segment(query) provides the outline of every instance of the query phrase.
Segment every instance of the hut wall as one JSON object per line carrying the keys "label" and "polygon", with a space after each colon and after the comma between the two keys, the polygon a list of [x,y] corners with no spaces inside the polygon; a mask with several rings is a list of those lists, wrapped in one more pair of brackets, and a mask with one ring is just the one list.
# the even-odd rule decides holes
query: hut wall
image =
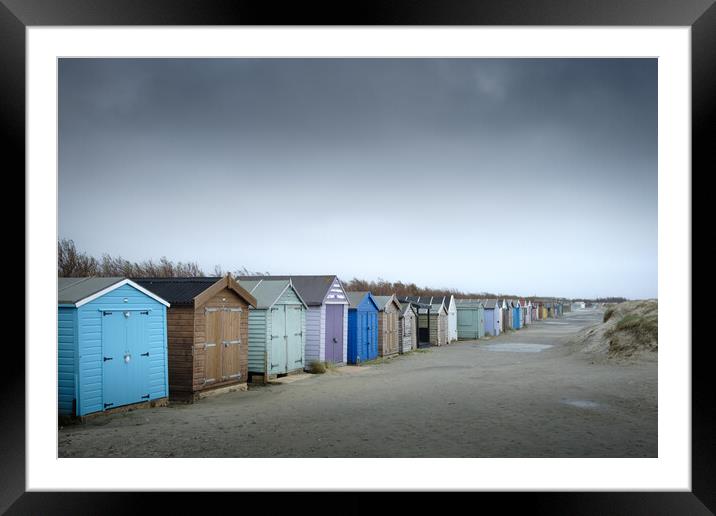
{"label": "hut wall", "polygon": [[77,345],[77,309],[73,307],[58,307],[58,412],[63,415],[73,415],[74,401],[77,397],[76,392],[75,377],[77,357],[76,349]]}
{"label": "hut wall", "polygon": [[325,350],[321,350],[321,343],[325,338],[325,305],[319,306],[309,306],[306,312],[306,321],[305,350],[304,361],[307,368],[313,361],[323,361],[325,358]]}
{"label": "hut wall", "polygon": [[249,344],[248,355],[248,371],[252,373],[264,374],[266,370],[266,364],[267,344],[270,340],[271,330],[271,323],[270,318],[267,318],[267,309],[253,309],[249,311],[249,335],[248,340]]}

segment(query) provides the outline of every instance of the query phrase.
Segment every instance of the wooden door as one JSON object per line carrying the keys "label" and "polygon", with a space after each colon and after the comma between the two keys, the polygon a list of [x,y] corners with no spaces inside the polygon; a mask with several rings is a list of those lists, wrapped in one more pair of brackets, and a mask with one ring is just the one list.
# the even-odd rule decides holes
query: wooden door
{"label": "wooden door", "polygon": [[222,380],[225,381],[241,377],[240,366],[241,332],[240,330],[241,326],[242,308],[225,308],[220,311],[222,320],[221,351]]}
{"label": "wooden door", "polygon": [[222,352],[221,339],[222,328],[221,319],[221,309],[217,308],[205,308],[206,333],[205,352],[205,383],[214,383],[220,381],[222,376],[221,357]]}
{"label": "wooden door", "polygon": [[279,305],[270,308],[271,320],[271,325],[270,346],[268,370],[269,374],[282,374],[287,372],[287,361],[286,322],[286,305]]}
{"label": "wooden door", "polygon": [[285,326],[287,347],[287,370],[292,370],[303,369],[304,365],[303,352],[304,348],[303,331],[303,321],[304,317],[303,307],[299,305],[286,305],[286,322]]}
{"label": "wooden door", "polygon": [[398,312],[394,310],[389,313],[389,353],[396,353],[399,351],[398,346]]}

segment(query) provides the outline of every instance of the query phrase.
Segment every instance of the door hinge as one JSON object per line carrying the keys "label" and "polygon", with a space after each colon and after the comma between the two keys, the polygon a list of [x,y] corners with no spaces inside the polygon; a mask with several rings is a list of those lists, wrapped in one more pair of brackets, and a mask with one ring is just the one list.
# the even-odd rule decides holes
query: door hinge
{"label": "door hinge", "polygon": [[114,405],[114,403],[104,403],[104,408],[110,407]]}
{"label": "door hinge", "polygon": [[140,398],[144,399],[148,399],[150,398],[150,394],[145,394],[147,395],[144,395]]}
{"label": "door hinge", "polygon": [[144,356],[148,357],[149,356],[149,352],[145,352],[147,353],[143,353],[139,356]]}
{"label": "door hinge", "polygon": [[111,360],[113,360],[113,357],[103,357],[103,361],[105,362]]}

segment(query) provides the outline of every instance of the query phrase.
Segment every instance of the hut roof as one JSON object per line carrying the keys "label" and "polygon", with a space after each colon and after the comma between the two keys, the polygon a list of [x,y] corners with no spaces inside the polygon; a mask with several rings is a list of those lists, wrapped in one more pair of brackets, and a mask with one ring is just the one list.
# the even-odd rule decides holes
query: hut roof
{"label": "hut roof", "polygon": [[371,295],[372,300],[376,300],[374,295],[373,297],[369,291],[351,291],[347,293],[350,308],[355,308],[361,304],[366,296]]}
{"label": "hut roof", "polygon": [[261,279],[259,280],[238,280],[238,283],[254,296],[256,300],[256,308],[263,309],[269,308],[274,305],[288,288],[292,288],[304,306],[307,306],[298,292],[293,286],[291,280],[267,279]]}
{"label": "hut roof", "polygon": [[102,295],[123,285],[128,284],[156,300],[166,306],[170,306],[169,302],[155,293],[147,290],[133,281],[123,277],[63,277],[58,279],[58,304],[70,304],[78,307]]}
{"label": "hut roof", "polygon": [[487,299],[482,301],[484,305],[486,309],[495,309],[498,305],[498,303],[497,299]]}
{"label": "hut roof", "polygon": [[213,287],[220,288],[226,287],[234,290],[237,294],[251,305],[256,307],[256,300],[252,294],[231,277],[226,276],[224,277],[185,277],[163,278],[136,278],[136,283],[151,291],[155,292],[170,302],[174,305],[193,305],[199,296]]}
{"label": "hut roof", "polygon": [[456,300],[456,302],[457,306],[462,307],[473,307],[471,308],[482,306],[483,304],[481,300],[475,299],[459,299],[461,300]]}
{"label": "hut roof", "polygon": [[278,275],[262,276],[239,276],[238,279],[242,281],[247,280],[269,279],[274,280],[290,280],[304,301],[309,306],[318,306],[322,304],[335,280],[337,275]]}
{"label": "hut roof", "polygon": [[402,308],[400,303],[395,295],[390,296],[373,296],[373,300],[374,299],[379,310],[383,310],[388,303],[392,300],[400,310]]}

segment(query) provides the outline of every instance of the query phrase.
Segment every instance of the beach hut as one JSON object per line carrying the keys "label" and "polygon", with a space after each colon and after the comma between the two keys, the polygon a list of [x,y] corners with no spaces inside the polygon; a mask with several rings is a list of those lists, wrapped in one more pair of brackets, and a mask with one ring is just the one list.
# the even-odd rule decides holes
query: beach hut
{"label": "beach hut", "polygon": [[347,363],[348,297],[339,279],[334,275],[272,275],[270,276],[240,276],[239,280],[274,279],[290,279],[294,287],[308,307],[306,314],[306,332],[305,339],[306,345],[304,357],[305,367],[309,368],[312,362],[327,362],[339,365]]}
{"label": "beach hut", "polygon": [[521,307],[518,299],[511,300],[513,317],[512,320],[513,329],[517,330],[522,327],[521,322]]}
{"label": "beach hut", "polygon": [[406,353],[418,348],[417,347],[417,331],[418,305],[416,303],[408,302],[402,304],[399,322],[400,330],[400,344],[399,349],[400,353]]}
{"label": "beach hut", "polygon": [[289,280],[259,279],[261,280],[239,280],[239,284],[255,298],[257,306],[249,308],[248,315],[249,332],[248,337],[248,371],[250,377],[261,376],[264,382],[281,375],[303,371],[304,367],[305,339],[305,314],[307,306]]}
{"label": "beach hut", "polygon": [[572,310],[572,303],[568,301],[565,301],[562,306],[563,312],[564,313],[573,311]]}
{"label": "beach hut", "polygon": [[80,278],[58,278],[58,416],[84,416],[138,403],[163,404],[168,397],[166,316],[169,302],[132,281],[121,277],[84,277]]}
{"label": "beach hut", "polygon": [[483,302],[473,299],[459,299],[456,301],[457,309],[458,335],[458,340],[473,340],[485,337],[485,312]]}
{"label": "beach hut", "polygon": [[382,357],[389,357],[399,354],[399,342],[400,338],[399,325],[399,321],[401,310],[401,306],[395,294],[388,296],[374,296],[378,309],[378,355]]}
{"label": "beach hut", "polygon": [[536,321],[539,319],[537,302],[534,302],[530,301],[531,307],[531,321]]}
{"label": "beach hut", "polygon": [[520,301],[522,316],[522,325],[525,326],[531,323],[531,317],[532,309],[531,302],[525,298],[521,298]]}
{"label": "beach hut", "polygon": [[[443,303],[445,305],[447,312],[447,342],[458,341],[457,320],[457,316],[456,301],[453,295],[449,296],[436,296],[431,298],[427,302],[432,305]],[[428,298],[421,298],[420,301],[423,301]]]}
{"label": "beach hut", "polygon": [[172,400],[194,401],[211,389],[245,387],[248,377],[248,308],[256,306],[256,299],[232,277],[228,275],[223,277],[161,278],[143,278],[135,280],[139,285],[167,300],[172,305],[167,310],[168,366],[169,395]]}
{"label": "beach hut", "polygon": [[347,358],[348,364],[356,364],[375,359],[378,355],[378,305],[370,292],[347,292],[349,304],[348,313]]}
{"label": "beach hut", "polygon": [[541,300],[539,308],[540,314],[540,319],[543,320],[547,318],[549,314],[548,313],[547,303]]}
{"label": "beach hut", "polygon": [[431,318],[430,316],[431,308],[430,304],[418,302],[419,296],[404,296],[397,298],[401,305],[410,303],[412,304],[417,314],[416,327],[416,336],[417,348],[431,347],[430,332],[430,324]]}
{"label": "beach hut", "polygon": [[501,301],[502,307],[502,330],[507,331],[513,329],[513,323],[512,321],[513,317],[513,313],[511,301],[504,299]]}
{"label": "beach hut", "polygon": [[488,299],[483,300],[484,312],[484,334],[492,336],[499,336],[502,326],[502,320],[501,322],[502,312],[501,307],[497,299]]}
{"label": "beach hut", "polygon": [[432,345],[441,346],[448,343],[447,338],[448,315],[447,308],[444,303],[439,303],[430,305],[429,316],[429,324],[430,342]]}

